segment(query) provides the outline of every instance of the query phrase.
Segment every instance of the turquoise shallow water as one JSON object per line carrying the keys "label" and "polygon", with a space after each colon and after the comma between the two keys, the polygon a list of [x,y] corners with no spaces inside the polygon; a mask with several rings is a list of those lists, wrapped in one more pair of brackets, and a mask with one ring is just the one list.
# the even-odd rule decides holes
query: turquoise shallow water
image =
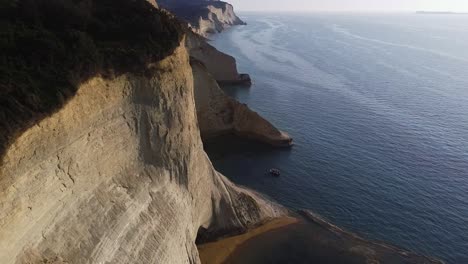
{"label": "turquoise shallow water", "polygon": [[[259,145],[231,139],[231,143],[221,146],[216,142],[206,147],[217,169],[238,183],[260,191],[288,207],[311,209],[338,225],[372,239],[383,240],[422,253],[440,257],[448,263],[468,263],[468,16],[442,15],[274,14],[244,13],[240,15],[250,25],[237,27],[213,38],[212,44],[237,58],[240,71],[250,73],[255,83],[251,88],[225,87],[226,92],[247,104],[294,137],[296,145],[290,150],[275,150]],[[269,178],[264,172],[270,167],[279,167],[283,173],[281,178]]]}

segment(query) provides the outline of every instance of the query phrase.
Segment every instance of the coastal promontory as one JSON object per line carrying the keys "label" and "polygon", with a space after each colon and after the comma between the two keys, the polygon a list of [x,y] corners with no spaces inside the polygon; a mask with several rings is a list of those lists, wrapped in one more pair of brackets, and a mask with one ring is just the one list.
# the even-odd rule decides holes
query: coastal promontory
{"label": "coastal promontory", "polygon": [[235,14],[233,6],[226,2],[214,0],[159,0],[158,2],[161,7],[170,11],[190,24],[189,25],[196,33],[206,37],[210,34],[222,32],[225,29],[235,25],[245,25],[245,23]]}
{"label": "coastal promontory", "polygon": [[[389,263],[393,258],[415,260],[407,263],[439,263],[432,259],[382,244],[375,244],[356,237],[311,214],[294,213],[259,193],[235,184],[216,170],[204,149],[203,139],[227,133],[286,148],[292,144],[292,138],[247,106],[226,95],[219,85],[225,83],[246,83],[246,76],[238,73],[235,59],[208,44],[203,36],[243,22],[234,14],[232,5],[219,1],[192,1],[116,0],[7,0],[1,2],[2,42],[0,88],[0,264],[52,263],[56,264],[109,263],[202,263],[200,252],[207,256],[201,249],[214,243],[235,242],[228,252],[238,252],[238,246],[273,229],[301,223],[306,218],[326,240],[313,249],[319,252],[323,249],[332,254],[351,254],[363,263]],[[194,17],[183,16],[189,11],[198,14]]]}
{"label": "coastal promontory", "polygon": [[236,186],[215,170],[203,149],[194,98],[194,82],[183,32],[174,17],[157,9],[145,0],[81,1],[13,1],[6,6],[9,16],[2,16],[6,21],[8,41],[2,43],[2,69],[9,69],[2,75],[1,106],[2,148],[0,176],[0,263],[200,263],[195,242],[197,237],[212,237],[241,232],[265,220],[284,214],[285,210],[251,191]]}

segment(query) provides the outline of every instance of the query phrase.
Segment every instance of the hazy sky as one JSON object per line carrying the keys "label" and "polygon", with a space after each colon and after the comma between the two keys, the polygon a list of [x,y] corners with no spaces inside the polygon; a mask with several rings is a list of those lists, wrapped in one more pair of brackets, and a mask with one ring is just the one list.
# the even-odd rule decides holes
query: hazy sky
{"label": "hazy sky", "polygon": [[468,0],[223,0],[233,4],[237,10],[255,10],[274,11],[278,10],[291,11],[386,11],[390,12],[399,11],[415,11],[419,10],[442,11],[468,12]]}

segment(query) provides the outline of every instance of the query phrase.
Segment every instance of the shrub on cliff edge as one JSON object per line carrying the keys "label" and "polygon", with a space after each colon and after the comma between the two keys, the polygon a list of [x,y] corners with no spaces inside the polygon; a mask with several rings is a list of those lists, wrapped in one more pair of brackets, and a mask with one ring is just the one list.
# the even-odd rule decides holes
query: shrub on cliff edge
{"label": "shrub on cliff edge", "polygon": [[0,47],[1,51],[0,78],[0,160],[13,138],[30,126],[62,107],[65,102],[75,94],[79,84],[98,74],[109,77],[128,72],[136,74],[145,74],[149,62],[159,61],[173,52],[182,39],[180,24],[171,16],[155,8],[145,0],[0,0]]}

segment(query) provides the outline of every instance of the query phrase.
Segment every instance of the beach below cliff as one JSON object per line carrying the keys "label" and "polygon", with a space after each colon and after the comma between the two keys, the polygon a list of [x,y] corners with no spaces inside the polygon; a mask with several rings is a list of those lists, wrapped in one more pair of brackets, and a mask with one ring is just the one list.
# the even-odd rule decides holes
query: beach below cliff
{"label": "beach below cliff", "polygon": [[253,229],[246,233],[240,235],[227,238],[214,242],[203,244],[198,246],[201,262],[204,264],[210,264],[223,263],[229,259],[236,251],[250,240],[267,233],[279,229],[292,225],[297,224],[300,220],[297,218],[287,216],[269,221],[258,227]]}
{"label": "beach below cliff", "polygon": [[244,234],[205,244],[198,246],[201,262],[205,264],[213,264],[228,263],[232,264],[251,263],[261,264],[284,263],[350,263],[443,263],[434,259],[409,252],[384,243],[367,240],[337,227],[309,211],[301,211],[299,216],[291,216],[275,219]]}
{"label": "beach below cliff", "polygon": [[[288,208],[312,210],[340,226],[371,239],[382,241],[441,259],[447,263],[467,263],[468,220],[468,182],[464,176],[468,174],[468,132],[468,118],[467,89],[468,56],[462,43],[468,43],[468,34],[459,34],[468,24],[465,16],[445,16],[409,14],[379,15],[312,14],[301,16],[244,12],[240,16],[250,24],[245,27],[237,27],[213,37],[212,46],[237,58],[239,72],[248,72],[254,81],[251,88],[223,87],[225,93],[245,104],[294,138],[295,145],[292,149],[278,150],[236,140],[213,142],[214,153],[207,151],[216,169],[235,183],[263,193]],[[281,177],[273,178],[265,173],[271,168],[281,169]],[[437,42],[431,36],[445,36]],[[417,24],[421,31],[408,26]],[[372,20],[383,24],[368,23]],[[454,42],[459,38],[466,42]]]}

